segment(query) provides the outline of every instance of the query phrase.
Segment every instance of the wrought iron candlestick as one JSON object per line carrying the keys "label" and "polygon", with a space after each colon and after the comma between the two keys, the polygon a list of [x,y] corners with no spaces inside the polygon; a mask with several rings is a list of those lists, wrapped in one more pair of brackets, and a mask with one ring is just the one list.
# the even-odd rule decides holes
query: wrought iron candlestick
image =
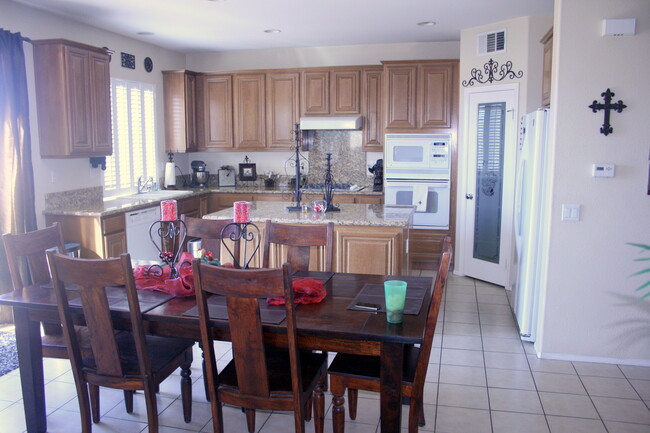
{"label": "wrought iron candlestick", "polygon": [[294,129],[293,133],[295,142],[295,158],[294,162],[295,166],[295,172],[294,199],[295,205],[285,207],[289,211],[301,211],[301,204],[300,204],[302,193],[300,189],[301,170],[300,163],[300,157],[301,135],[300,125],[296,123]]}
{"label": "wrought iron candlestick", "polygon": [[[260,232],[258,227],[254,224],[250,222],[240,223],[234,222],[224,226],[221,232],[221,242],[233,259],[235,267],[239,269],[249,269],[249,264],[259,249],[260,243]],[[239,244],[241,248],[236,248],[235,251],[244,253],[240,256],[231,250],[225,240],[226,236],[231,241]],[[252,252],[248,255],[249,243],[253,248]],[[240,263],[240,258],[243,258],[243,263]],[[251,231],[252,227],[256,232]]]}
{"label": "wrought iron candlestick", "polygon": [[333,181],[331,171],[331,153],[326,153],[326,169],[324,191],[324,199],[326,202],[326,207],[325,212],[340,211],[340,208],[334,206],[332,202],[333,198]]}
{"label": "wrought iron candlestick", "polygon": [[155,264],[150,265],[146,270],[146,273],[158,276],[162,276],[165,264],[170,268],[170,279],[179,278],[179,273],[176,265],[180,256],[181,250],[185,242],[186,236],[186,228],[185,223],[181,220],[165,221],[167,220],[158,220],[151,224],[149,231],[149,236],[151,241],[159,252],[159,257],[164,265]]}

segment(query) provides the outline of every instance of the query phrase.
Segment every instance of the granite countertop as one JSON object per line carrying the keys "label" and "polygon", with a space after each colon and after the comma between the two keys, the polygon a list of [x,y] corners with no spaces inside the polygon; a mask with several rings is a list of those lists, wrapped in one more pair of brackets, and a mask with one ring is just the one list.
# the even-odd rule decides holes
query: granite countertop
{"label": "granite countertop", "polygon": [[[330,221],[337,225],[360,226],[379,226],[410,227],[412,223],[412,216],[415,210],[414,206],[401,206],[374,204],[339,204],[341,211],[337,212],[317,213],[310,211],[306,213],[298,212],[290,212],[285,209],[290,203],[282,202],[252,202],[250,210],[250,217],[252,222],[263,222],[270,218],[273,222],[293,224],[322,224]],[[202,218],[219,220],[233,218],[233,209],[229,208],[218,212],[207,214]]]}
{"label": "granite countertop", "polygon": [[[293,190],[281,189],[267,189],[257,186],[234,187],[193,189],[173,190],[161,190],[148,193],[117,197],[104,200],[101,199],[101,187],[99,187],[99,196],[96,192],[90,200],[85,194],[75,194],[76,191],[64,192],[65,196],[62,200],[46,198],[46,207],[42,214],[47,215],[62,215],[75,216],[104,217],[126,212],[129,212],[158,205],[162,200],[171,199],[181,199],[200,196],[215,192],[223,193],[276,194],[288,194]],[[360,191],[335,191],[335,194],[350,195],[382,195],[382,192],[374,192],[366,188]],[[318,194],[320,190],[304,190],[305,194],[313,193]]]}

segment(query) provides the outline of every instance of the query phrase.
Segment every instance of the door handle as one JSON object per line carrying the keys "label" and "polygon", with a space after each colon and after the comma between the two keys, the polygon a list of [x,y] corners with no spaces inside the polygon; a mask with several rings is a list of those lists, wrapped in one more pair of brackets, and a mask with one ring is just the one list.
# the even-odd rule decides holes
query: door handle
{"label": "door handle", "polygon": [[466,199],[471,200],[474,198],[473,194],[469,194],[469,193],[465,195]]}

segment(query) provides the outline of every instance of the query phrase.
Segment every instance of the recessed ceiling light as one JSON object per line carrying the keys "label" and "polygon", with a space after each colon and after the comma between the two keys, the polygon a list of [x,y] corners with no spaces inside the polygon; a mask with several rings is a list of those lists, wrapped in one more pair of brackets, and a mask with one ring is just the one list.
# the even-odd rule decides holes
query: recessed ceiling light
{"label": "recessed ceiling light", "polygon": [[143,31],[141,32],[137,32],[137,35],[146,36],[151,36],[155,34],[155,33],[147,31]]}
{"label": "recessed ceiling light", "polygon": [[263,31],[266,33],[273,34],[281,33],[281,30],[279,29],[268,29]]}
{"label": "recessed ceiling light", "polygon": [[435,26],[436,24],[436,22],[434,21],[423,21],[425,22],[420,22],[416,24],[419,26]]}

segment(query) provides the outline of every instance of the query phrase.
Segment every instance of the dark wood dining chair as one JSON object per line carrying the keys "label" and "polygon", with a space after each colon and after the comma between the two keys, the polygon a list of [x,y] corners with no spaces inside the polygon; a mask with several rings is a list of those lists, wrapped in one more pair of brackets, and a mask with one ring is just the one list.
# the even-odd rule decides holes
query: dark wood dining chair
{"label": "dark wood dining chair", "polygon": [[[12,282],[13,290],[19,292],[29,285],[44,285],[50,283],[51,279],[46,257],[46,249],[55,248],[60,252],[66,252],[61,227],[57,222],[51,226],[46,228],[25,233],[15,234],[8,233],[3,235],[3,240],[6,252],[8,266]],[[43,357],[64,359],[68,358],[67,351],[60,324],[56,323],[42,323],[44,334],[41,339]],[[77,327],[78,332],[83,333],[84,329]]]}
{"label": "dark wood dining chair", "polygon": [[[242,270],[211,266],[194,259],[193,268],[201,336],[207,364],[207,373],[214,428],[215,433],[223,433],[222,403],[232,404],[244,408],[249,432],[255,432],[255,409],[294,411],[295,432],[304,433],[309,400],[313,397],[315,432],[322,433],[324,420],[324,399],[323,392],[327,377],[327,356],[319,353],[298,351],[295,312],[292,283],[289,275],[290,267],[285,263],[281,269]],[[213,342],[211,318],[207,302],[209,295],[221,295],[226,297],[229,326],[233,349],[233,358],[221,371],[217,371]],[[279,296],[285,298],[286,324],[286,347],[273,349],[266,346],[259,302],[267,302],[262,298]]]}
{"label": "dark wood dining chair", "polygon": [[[222,233],[223,228],[234,221],[232,219],[226,220],[211,220],[192,217],[182,214],[180,219],[185,223],[187,239],[201,238],[201,247],[207,251],[211,251],[214,257],[221,260],[222,236],[226,239],[237,230],[233,225],[232,229]],[[240,242],[234,242],[231,248],[234,255],[239,258],[240,254]],[[230,257],[225,257],[223,262],[228,262],[233,259]],[[233,260],[233,264],[237,263]]]}
{"label": "dark wood dining chair", "polygon": [[[402,386],[402,395],[410,402],[408,429],[409,433],[418,433],[418,427],[425,424],[423,409],[423,393],[426,376],[436,324],[448,273],[453,254],[450,237],[446,237],[443,243],[443,249],[437,274],[433,286],[432,298],[427,315],[423,341],[419,348],[412,345],[405,346]],[[335,433],[342,433],[344,429],[344,421],[345,415],[343,406],[344,400],[343,396],[346,388],[348,389],[348,398],[349,414],[351,419],[356,419],[358,389],[380,393],[380,359],[376,356],[346,354],[338,353],[329,367],[330,389],[333,395],[333,429]]]}
{"label": "dark wood dining chair", "polygon": [[[92,422],[99,422],[99,404],[97,400],[100,386],[124,390],[128,413],[133,411],[133,393],[137,390],[143,390],[146,404],[149,433],[158,433],[158,414],[155,394],[161,382],[180,367],[181,371],[181,395],[185,423],[191,422],[191,370],[193,341],[179,338],[145,335],[144,326],[133,275],[130,256],[123,253],[119,258],[105,259],[76,259],[51,251],[47,253],[59,310],[78,396],[83,433],[91,433],[92,429],[89,396],[93,411]],[[106,291],[108,287],[113,290],[120,286],[124,286],[129,309],[128,318],[130,332],[116,332]],[[89,331],[91,347],[91,354],[82,354],[76,334],[72,332],[74,320],[78,320],[81,313]],[[71,308],[69,298],[74,298],[77,293],[83,311]]]}
{"label": "dark wood dining chair", "polygon": [[272,244],[281,245],[287,247],[287,261],[293,270],[309,270],[310,260],[310,247],[324,247],[324,267],[321,271],[332,272],[334,224],[330,222],[325,225],[291,225],[271,222],[271,220],[266,220],[264,232],[263,267],[268,268],[270,264],[271,248]]}

